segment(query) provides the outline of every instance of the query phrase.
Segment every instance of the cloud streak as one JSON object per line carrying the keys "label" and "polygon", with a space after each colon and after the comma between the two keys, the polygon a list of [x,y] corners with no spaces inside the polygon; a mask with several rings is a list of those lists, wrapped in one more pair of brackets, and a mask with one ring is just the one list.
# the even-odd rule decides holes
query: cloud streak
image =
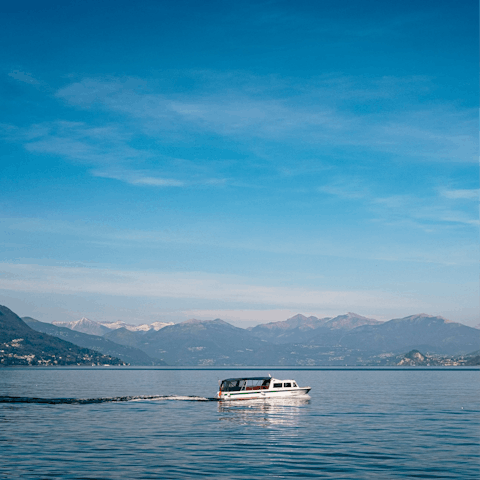
{"label": "cloud streak", "polygon": [[432,227],[441,228],[446,225],[457,224],[461,226],[479,227],[478,210],[470,208],[469,204],[461,210],[458,200],[466,200],[470,204],[473,199],[478,201],[480,189],[432,189],[431,193],[422,196],[411,193],[407,194],[383,195],[376,193],[372,185],[362,178],[345,175],[344,177],[335,177],[327,184],[321,186],[317,189],[319,193],[332,196],[347,202],[362,202],[365,207],[371,211],[373,215],[372,220],[381,221],[388,223],[401,221],[403,223],[410,219],[410,226],[431,230]]}
{"label": "cloud streak", "polygon": [[92,167],[88,172],[95,177],[114,179],[131,185],[151,187],[220,186],[225,185],[228,180],[224,177],[215,177],[213,169],[181,158],[174,158],[160,154],[156,150],[134,147],[128,144],[134,134],[123,126],[117,125],[108,125],[99,127],[91,126],[83,122],[56,121],[37,124],[25,129],[3,126],[4,137],[11,141],[21,141],[28,152],[44,155],[54,155],[72,162]]}
{"label": "cloud streak", "polygon": [[177,299],[184,300],[214,301],[224,304],[289,308],[315,308],[319,309],[344,308],[349,305],[366,308],[371,305],[392,307],[408,304],[411,300],[406,296],[374,291],[350,291],[316,290],[298,287],[292,288],[253,284],[245,278],[231,275],[213,275],[196,272],[190,273],[158,273],[126,271],[107,269],[61,267],[26,264],[12,264],[2,263],[0,267],[0,289],[23,292],[57,294],[74,294],[78,295],[93,294],[116,296]]}
{"label": "cloud streak", "polygon": [[[267,141],[323,143],[332,146],[352,147],[357,146],[410,158],[438,162],[475,162],[478,142],[476,136],[476,117],[472,109],[462,109],[449,105],[433,105],[428,111],[418,103],[416,87],[426,90],[428,84],[423,77],[374,79],[368,83],[352,78],[322,77],[305,85],[294,79],[275,80],[243,74],[246,78],[243,82],[237,79],[238,86],[231,86],[224,75],[204,75],[217,89],[205,86],[187,93],[168,94],[146,90],[146,82],[138,79],[108,80],[89,78],[62,88],[57,93],[57,97],[71,105],[88,109],[97,108],[113,111],[138,120],[144,133],[153,135],[163,131],[183,135],[187,132],[211,132],[228,137],[240,138],[248,150],[249,139],[260,138]],[[380,101],[388,102],[388,109],[378,113],[357,112],[359,104],[369,109],[371,103],[376,104]]]}
{"label": "cloud streak", "polygon": [[[394,269],[405,262],[412,264],[427,264],[467,266],[476,266],[478,262],[478,249],[476,243],[459,239],[452,245],[428,244],[428,250],[421,244],[411,245],[400,239],[385,245],[371,244],[369,238],[367,244],[360,237],[356,239],[334,238],[301,238],[297,236],[273,239],[269,236],[246,234],[234,222],[227,225],[202,221],[201,225],[184,225],[181,229],[177,226],[165,225],[164,229],[157,230],[118,228],[84,222],[53,221],[45,218],[0,218],[0,224],[4,232],[8,235],[12,232],[27,233],[30,239],[32,233],[50,235],[52,239],[65,238],[66,243],[72,239],[84,245],[87,249],[107,247],[111,249],[131,249],[135,252],[146,249],[160,252],[170,245],[182,246],[186,248],[196,246],[230,251],[235,258],[241,252],[263,252],[269,255],[278,255],[280,260],[283,256],[312,256],[312,262],[320,262],[322,258],[332,257],[337,259],[379,261],[389,262]],[[382,222],[392,225],[392,228],[410,231],[421,230],[430,231],[436,227],[431,223],[421,222],[411,217],[402,217],[400,214],[394,217],[381,217]],[[231,234],[226,236],[224,228]]]}
{"label": "cloud streak", "polygon": [[141,186],[164,187],[180,187],[185,186],[185,182],[168,178],[161,178],[157,176],[151,176],[148,172],[142,171],[125,170],[119,171],[111,170],[113,171],[92,170],[91,172],[93,176],[118,180],[133,185]]}
{"label": "cloud streak", "polygon": [[480,189],[453,189],[451,190],[442,190],[441,195],[448,199],[459,200],[474,200],[478,201],[480,198]]}
{"label": "cloud streak", "polygon": [[[287,151],[312,154],[323,160],[308,163],[321,164],[320,170],[335,164],[339,148],[347,157],[360,149],[398,158],[403,162],[421,161],[470,164],[475,161],[478,142],[475,137],[476,121],[471,111],[447,105],[434,105],[426,111],[415,98],[419,90],[427,92],[432,88],[430,80],[423,77],[363,79],[326,75],[304,82],[291,78],[260,77],[245,73],[187,72],[181,74],[186,78],[197,75],[203,80],[188,92],[164,93],[161,84],[134,78],[87,78],[59,89],[55,97],[65,104],[67,109],[78,108],[101,114],[115,113],[117,118],[105,124],[98,120],[94,123],[65,121],[47,122],[21,129],[5,130],[5,135],[12,140],[22,142],[27,151],[38,154],[58,156],[72,162],[85,164],[93,176],[113,179],[133,185],[148,187],[165,187],[247,185],[243,178],[234,178],[219,169],[225,153],[210,145],[212,135],[223,137],[234,144],[233,150],[244,158],[241,165],[252,173],[261,165],[267,171],[281,177],[287,172],[301,171],[302,158],[289,158]],[[208,152],[196,165],[185,158],[170,158],[161,153],[165,145],[173,152],[187,144],[191,150],[203,142]],[[368,194],[356,188],[348,193],[337,180],[319,187],[325,193],[361,198]],[[367,110],[379,102],[388,102],[389,108],[381,113],[365,113],[358,105]],[[453,199],[454,193],[445,193],[443,197]]]}
{"label": "cloud streak", "polygon": [[37,80],[29,73],[19,70],[14,70],[8,73],[8,75],[12,78],[21,82],[33,85],[35,85],[39,84],[38,80]]}

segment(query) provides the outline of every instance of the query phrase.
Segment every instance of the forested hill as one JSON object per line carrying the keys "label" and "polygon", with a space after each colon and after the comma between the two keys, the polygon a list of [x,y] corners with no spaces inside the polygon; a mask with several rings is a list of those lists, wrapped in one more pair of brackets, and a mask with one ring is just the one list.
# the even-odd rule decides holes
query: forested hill
{"label": "forested hill", "polygon": [[0,366],[19,365],[124,365],[123,361],[107,355],[103,355],[93,350],[82,348],[74,344],[32,329],[13,312],[5,306],[0,306]]}

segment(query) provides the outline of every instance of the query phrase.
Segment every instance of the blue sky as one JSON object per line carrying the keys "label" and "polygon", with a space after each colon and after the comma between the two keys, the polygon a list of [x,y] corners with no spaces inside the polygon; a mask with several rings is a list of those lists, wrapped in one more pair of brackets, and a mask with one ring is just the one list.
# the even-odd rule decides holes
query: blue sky
{"label": "blue sky", "polygon": [[384,320],[422,312],[441,315],[472,326],[479,322],[478,3],[466,0],[457,4],[449,1],[399,2],[361,1],[313,2],[117,2],[3,2],[0,23],[2,54],[0,66],[0,155],[2,159],[0,210],[2,253],[0,260],[0,301],[19,313],[46,321],[78,319],[148,321],[219,317],[240,326],[284,319],[298,312],[327,317],[351,311]]}

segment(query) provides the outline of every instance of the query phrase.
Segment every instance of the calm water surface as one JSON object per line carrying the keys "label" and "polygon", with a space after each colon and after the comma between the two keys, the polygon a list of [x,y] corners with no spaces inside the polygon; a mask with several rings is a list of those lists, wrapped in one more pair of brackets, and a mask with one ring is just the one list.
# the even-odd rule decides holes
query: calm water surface
{"label": "calm water surface", "polygon": [[[33,368],[0,368],[0,478],[39,479],[171,479],[205,477],[229,479],[309,477],[339,479],[387,479],[423,478],[480,479],[480,386],[478,370],[307,370],[205,370]],[[218,379],[245,375],[256,376],[269,373],[279,378],[292,378],[312,388],[309,400],[254,401],[228,404],[206,400],[216,395]],[[34,398],[96,399],[99,403],[38,403]],[[33,403],[4,403],[7,396],[20,397]],[[118,398],[118,397],[173,396],[168,398],[146,399]]]}

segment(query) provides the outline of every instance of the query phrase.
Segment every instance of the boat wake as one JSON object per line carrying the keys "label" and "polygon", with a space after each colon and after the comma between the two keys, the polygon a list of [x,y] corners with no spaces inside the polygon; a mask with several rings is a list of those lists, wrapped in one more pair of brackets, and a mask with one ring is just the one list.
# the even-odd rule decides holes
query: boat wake
{"label": "boat wake", "polygon": [[114,397],[92,398],[46,398],[26,397],[4,396],[0,396],[0,403],[22,403],[45,404],[50,404],[54,405],[61,404],[94,404],[119,402],[142,401],[201,401],[205,402],[212,401],[218,401],[218,398],[211,398],[196,396],[166,395],[168,396],[122,396]]}

